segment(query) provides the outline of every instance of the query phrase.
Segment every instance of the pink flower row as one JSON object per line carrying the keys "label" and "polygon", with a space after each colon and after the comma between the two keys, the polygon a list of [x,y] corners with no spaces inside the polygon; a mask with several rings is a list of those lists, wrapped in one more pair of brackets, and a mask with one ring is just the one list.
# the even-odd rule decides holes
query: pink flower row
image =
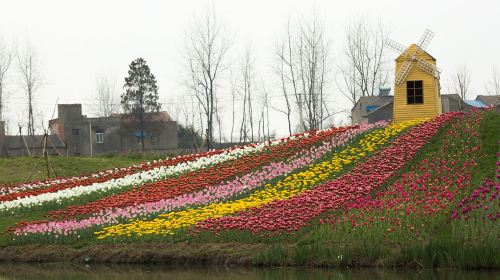
{"label": "pink flower row", "polygon": [[211,203],[223,201],[235,196],[248,192],[256,188],[263,186],[265,182],[284,175],[306,166],[319,159],[335,148],[343,145],[358,135],[370,129],[377,127],[382,127],[386,123],[379,123],[374,125],[370,124],[366,124],[354,129],[349,130],[333,137],[331,141],[323,143],[320,147],[313,147],[308,150],[304,150],[300,152],[283,162],[276,162],[263,166],[260,170],[249,173],[219,185],[214,185],[193,193],[189,193],[181,195],[175,197],[154,202],[149,202],[137,205],[120,208],[108,209],[95,214],[90,217],[79,220],[74,219],[59,221],[50,221],[42,223],[38,223],[28,224],[15,230],[15,235],[20,235],[38,233],[52,233],[64,235],[74,233],[78,230],[117,223],[124,219],[135,218],[143,216],[153,215],[160,212],[164,212],[195,205],[205,205]]}

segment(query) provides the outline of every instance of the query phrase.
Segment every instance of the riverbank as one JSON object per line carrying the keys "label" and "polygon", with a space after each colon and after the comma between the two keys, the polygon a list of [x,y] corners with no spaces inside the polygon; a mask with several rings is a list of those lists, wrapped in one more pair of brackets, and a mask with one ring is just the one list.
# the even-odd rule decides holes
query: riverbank
{"label": "riverbank", "polygon": [[[451,268],[443,265],[436,267],[427,267],[424,256],[411,259],[396,247],[390,250],[390,254],[377,256],[373,255],[364,255],[359,251],[354,250],[335,253],[331,251],[332,247],[325,244],[321,253],[311,254],[306,262],[297,256],[297,252],[301,250],[301,246],[296,244],[283,245],[256,243],[199,243],[180,242],[176,243],[132,243],[110,244],[93,244],[79,248],[68,245],[34,245],[12,246],[0,248],[0,263],[23,263],[100,264],[159,264],[179,267],[192,265],[197,266],[264,267],[308,267],[365,268],[417,269],[432,268]],[[484,269],[497,271],[500,267],[492,262],[492,266],[461,267],[463,269]],[[435,247],[434,251],[425,252],[427,255],[438,257],[446,253],[443,248]]]}

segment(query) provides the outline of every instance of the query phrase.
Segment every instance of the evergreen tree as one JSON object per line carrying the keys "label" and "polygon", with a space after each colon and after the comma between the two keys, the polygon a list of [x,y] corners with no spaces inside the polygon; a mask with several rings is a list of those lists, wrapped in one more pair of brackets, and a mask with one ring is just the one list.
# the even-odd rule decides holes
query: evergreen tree
{"label": "evergreen tree", "polygon": [[144,151],[144,127],[148,117],[151,113],[158,112],[162,106],[159,102],[158,89],[155,76],[151,72],[149,67],[144,59],[138,58],[131,63],[129,67],[128,75],[125,79],[125,83],[124,87],[125,91],[121,96],[121,104],[126,115],[134,120],[139,122],[140,128],[141,147],[141,151]]}

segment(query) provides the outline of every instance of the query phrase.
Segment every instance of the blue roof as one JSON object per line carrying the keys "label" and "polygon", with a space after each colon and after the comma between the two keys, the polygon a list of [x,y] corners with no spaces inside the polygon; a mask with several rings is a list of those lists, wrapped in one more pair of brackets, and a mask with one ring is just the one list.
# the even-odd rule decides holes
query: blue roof
{"label": "blue roof", "polygon": [[488,106],[482,102],[478,100],[465,100],[465,103],[473,107],[480,108],[484,108]]}

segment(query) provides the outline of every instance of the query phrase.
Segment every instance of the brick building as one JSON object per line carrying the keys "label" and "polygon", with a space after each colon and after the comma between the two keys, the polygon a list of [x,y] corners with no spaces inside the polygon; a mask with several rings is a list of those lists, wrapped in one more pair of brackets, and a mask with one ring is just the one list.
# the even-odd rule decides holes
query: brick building
{"label": "brick building", "polygon": [[120,114],[114,114],[108,117],[89,118],[82,114],[82,108],[81,104],[60,104],[58,107],[58,118],[49,121],[50,131],[51,135],[57,135],[65,145],[65,151],[66,155],[83,155],[88,156],[109,153],[116,153],[140,150],[141,146],[141,141],[144,141],[144,149],[148,152],[167,152],[178,148],[177,123],[171,118],[167,112],[159,112],[148,115],[148,120],[144,129],[144,135],[141,136],[139,126],[133,121]]}

